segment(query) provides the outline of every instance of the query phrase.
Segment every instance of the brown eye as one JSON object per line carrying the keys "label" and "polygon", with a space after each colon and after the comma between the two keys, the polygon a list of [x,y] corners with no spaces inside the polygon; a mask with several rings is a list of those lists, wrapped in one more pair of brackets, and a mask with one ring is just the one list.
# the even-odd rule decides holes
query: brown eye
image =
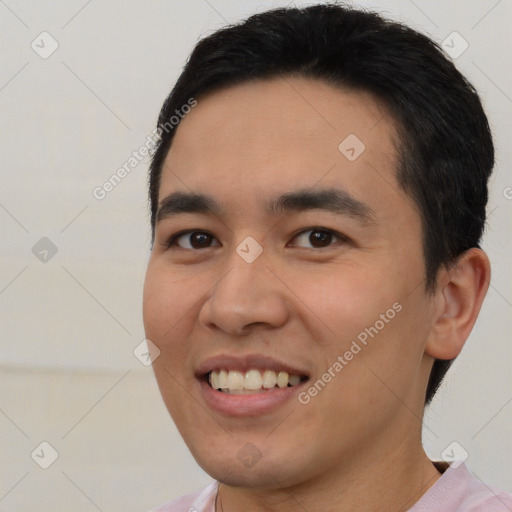
{"label": "brown eye", "polygon": [[205,233],[197,232],[190,234],[190,242],[193,248],[201,248],[208,247],[211,242],[213,238],[212,235]]}
{"label": "brown eye", "polygon": [[309,242],[315,247],[322,247],[327,246],[331,244],[333,236],[331,232],[315,230],[310,232],[309,238]]}
{"label": "brown eye", "polygon": [[[169,246],[176,245],[181,248],[186,249],[202,249],[211,247],[211,243],[216,240],[212,235],[206,232],[196,231],[189,231],[173,236],[169,243]],[[215,245],[219,245],[218,243]]]}
{"label": "brown eye", "polygon": [[330,246],[337,242],[347,242],[348,238],[341,234],[329,229],[315,228],[311,228],[303,231],[294,237],[295,242],[291,245],[295,246],[299,246],[307,248],[325,248]]}

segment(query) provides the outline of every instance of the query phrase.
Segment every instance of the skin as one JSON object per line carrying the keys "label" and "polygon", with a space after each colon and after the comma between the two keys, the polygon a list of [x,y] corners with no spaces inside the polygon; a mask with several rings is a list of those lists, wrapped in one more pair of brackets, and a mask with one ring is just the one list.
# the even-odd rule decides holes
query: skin
{"label": "skin", "polygon": [[[182,214],[157,221],[154,246],[147,270],[144,293],[144,322],[147,335],[162,351],[152,365],[165,403],[191,452],[204,470],[221,482],[218,510],[298,510],[346,511],[407,510],[441,477],[422,449],[421,430],[427,380],[435,357],[453,358],[460,352],[477,316],[489,282],[489,259],[477,248],[463,254],[454,266],[440,269],[435,294],[426,292],[420,215],[412,199],[400,188],[395,178],[396,158],[393,121],[379,102],[366,93],[342,90],[315,79],[283,78],[238,85],[198,99],[198,104],[179,125],[163,168],[159,200],[176,191],[210,194],[223,208],[221,214]],[[235,354],[262,353],[308,368],[313,383],[324,374],[365,328],[372,326],[396,302],[403,308],[306,406],[293,398],[274,412],[252,417],[231,417],[207,408],[194,372],[201,361],[221,353]],[[338,186],[372,208],[372,222],[320,209],[271,216],[265,209],[265,200],[302,187],[313,190]],[[187,229],[213,234],[211,247],[191,249],[187,235],[180,238],[179,245],[165,245],[174,233]],[[337,148],[349,134],[355,134],[367,147],[352,163]],[[263,253],[248,265],[235,249],[249,235],[263,247]],[[350,240],[333,238],[322,247],[311,243],[311,228],[320,226],[341,233]],[[236,456],[245,443],[251,443],[261,452],[261,459],[249,469]]]}

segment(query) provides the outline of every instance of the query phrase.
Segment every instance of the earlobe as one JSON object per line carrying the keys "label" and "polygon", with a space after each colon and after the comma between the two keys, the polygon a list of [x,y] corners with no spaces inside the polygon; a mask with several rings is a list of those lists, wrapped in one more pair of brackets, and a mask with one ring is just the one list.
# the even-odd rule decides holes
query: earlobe
{"label": "earlobe", "polygon": [[439,272],[437,288],[434,299],[435,303],[435,313],[425,349],[427,354],[437,359],[453,359],[460,353],[474,325],[490,282],[490,265],[488,257],[481,249],[473,248],[460,255],[456,262],[448,268],[444,268]]}

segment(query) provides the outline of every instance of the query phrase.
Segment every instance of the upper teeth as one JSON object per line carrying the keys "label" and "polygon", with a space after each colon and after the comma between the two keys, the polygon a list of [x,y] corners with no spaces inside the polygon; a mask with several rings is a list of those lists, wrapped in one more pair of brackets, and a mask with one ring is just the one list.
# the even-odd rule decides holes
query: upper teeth
{"label": "upper teeth", "polygon": [[239,371],[233,370],[228,371],[224,370],[214,370],[210,372],[209,380],[211,385],[214,389],[241,390],[245,389],[250,390],[269,389],[275,387],[276,385],[280,388],[297,385],[301,379],[299,375],[290,375],[284,371],[276,372],[272,370],[266,370],[262,372],[256,369],[252,369],[244,373]]}

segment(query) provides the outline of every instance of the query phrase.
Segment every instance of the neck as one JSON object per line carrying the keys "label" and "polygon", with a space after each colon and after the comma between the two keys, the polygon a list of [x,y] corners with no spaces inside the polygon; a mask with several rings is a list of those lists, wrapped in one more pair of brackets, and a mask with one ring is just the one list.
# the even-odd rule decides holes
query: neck
{"label": "neck", "polygon": [[289,512],[299,509],[310,510],[321,510],[327,512],[369,512],[377,510],[386,510],[407,511],[439,479],[440,474],[426,455],[420,441],[416,443],[398,443],[394,448],[381,451],[378,457],[374,453],[371,457],[360,454],[357,460],[350,464],[325,473],[313,480],[284,488],[262,489],[234,487],[224,484],[220,485],[216,503],[216,512],[231,512],[237,510]]}

